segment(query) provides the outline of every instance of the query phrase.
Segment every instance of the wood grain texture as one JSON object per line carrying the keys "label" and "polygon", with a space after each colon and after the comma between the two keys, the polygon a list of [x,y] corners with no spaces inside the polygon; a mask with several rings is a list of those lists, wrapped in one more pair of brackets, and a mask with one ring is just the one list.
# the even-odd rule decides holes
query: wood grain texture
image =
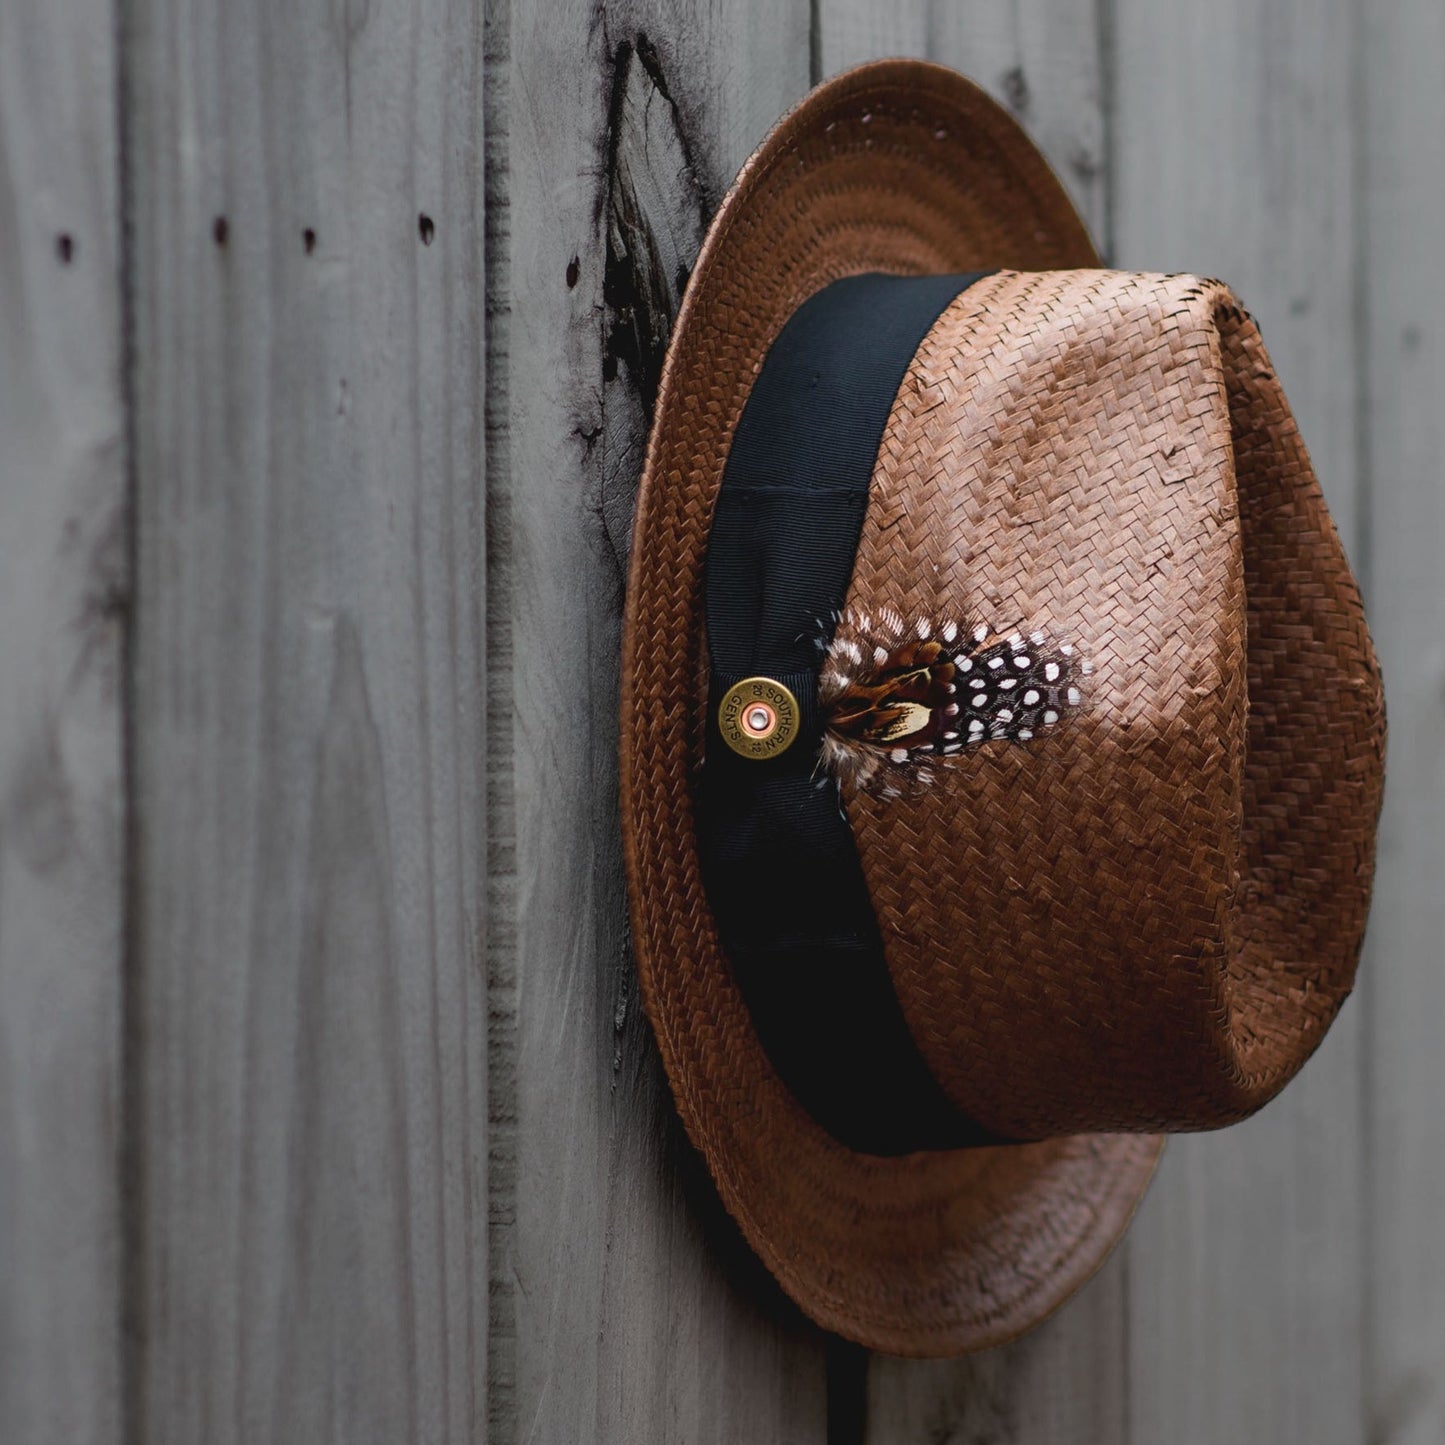
{"label": "wood grain texture", "polygon": [[139,1310],[135,1437],[149,1441],[477,1441],[485,1438],[486,1257],[483,723],[483,220],[480,20],[469,3],[228,6],[216,0],[131,0],[127,8],[138,504],[135,712]]}
{"label": "wood grain texture", "polygon": [[1440,1102],[1445,1095],[1445,1056],[1438,1039],[1445,1012],[1445,974],[1439,961],[1445,930],[1445,575],[1440,563],[1445,540],[1445,415],[1445,300],[1438,273],[1445,242],[1445,203],[1438,182],[1445,141],[1445,11],[1426,0],[1361,10],[1358,51],[1363,93],[1359,189],[1365,402],[1363,526],[1367,595],[1385,679],[1391,731],[1376,901],[1368,938],[1363,990],[1368,1033],[1367,1282],[1369,1443],[1377,1445],[1431,1445],[1445,1438],[1445,1181]]}
{"label": "wood grain texture", "polygon": [[0,624],[0,1271],[0,1440],[28,1445],[93,1445],[120,1440],[122,1427],[120,1146],[123,931],[122,634],[127,598],[125,431],[122,406],[115,50],[110,6],[93,0],[20,0],[0,12]]}
{"label": "wood grain texture", "polygon": [[822,1442],[825,1427],[822,1341],[767,1285],[721,1221],[679,1131],[637,998],[627,944],[616,798],[617,676],[625,552],[647,414],[668,329],[707,218],[746,152],[808,84],[807,4],[592,3],[568,0],[536,6],[495,1],[488,9],[489,465],[491,810],[495,825],[488,961],[492,1000],[492,1424],[494,1441]]}
{"label": "wood grain texture", "polygon": [[[1127,1243],[1090,1284],[1051,1321],[1016,1345],[961,1361],[921,1362],[875,1356],[869,1369],[866,1396],[866,1439],[870,1445],[1022,1441],[1035,1445],[1128,1441]],[[915,54],[951,65],[980,83],[1012,110],[1043,150],[1098,238],[1107,216],[1101,20],[1095,0],[1053,0],[1042,6],[995,0],[963,7],[921,0],[881,7],[856,0],[823,0],[820,11],[822,60],[825,74],[882,54]]]}
{"label": "wood grain texture", "polygon": [[[1226,278],[1257,317],[1345,542],[1357,563],[1357,358],[1355,324],[1355,160],[1351,5],[1345,0],[1315,6],[1234,0],[1207,10],[1120,0],[1114,7],[1113,212],[1115,264],[1133,268],[1195,271]],[[1318,1054],[1285,1093],[1254,1120],[1222,1133],[1174,1140],[1133,1230],[1130,1277],[1131,1417],[1136,1438],[1191,1444],[1235,1439],[1356,1443],[1363,1437],[1363,1228],[1362,1009],[1348,1004]]]}

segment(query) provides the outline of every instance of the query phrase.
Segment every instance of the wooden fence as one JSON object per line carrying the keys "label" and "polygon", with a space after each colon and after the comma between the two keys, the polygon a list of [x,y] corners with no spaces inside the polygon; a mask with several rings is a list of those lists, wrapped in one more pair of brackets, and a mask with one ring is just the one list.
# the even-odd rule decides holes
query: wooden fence
{"label": "wooden fence", "polygon": [[[1445,12],[1436,0],[671,0],[6,0],[0,11],[0,1439],[9,1445],[400,1441],[942,1445],[946,1442],[1436,1445],[1445,1437],[1445,969],[1445,284]],[[1366,590],[1387,679],[1393,738],[1379,884],[1362,986],[1319,1055],[1281,1101],[1245,1127],[1176,1142],[1126,1243],[1080,1298],[1020,1345],[959,1363],[903,1363],[832,1344],[783,1303],[725,1228],[673,1119],[630,973],[616,822],[616,657],[630,501],[664,337],[707,217],[748,148],[813,79],[890,52],[934,56],[989,85],[1041,140],[1116,265],[1225,275],[1258,314]]]}

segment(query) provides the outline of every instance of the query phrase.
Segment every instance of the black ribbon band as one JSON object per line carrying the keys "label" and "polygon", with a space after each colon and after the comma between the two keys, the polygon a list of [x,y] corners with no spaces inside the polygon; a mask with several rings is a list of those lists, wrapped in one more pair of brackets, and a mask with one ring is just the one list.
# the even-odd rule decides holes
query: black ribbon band
{"label": "black ribbon band", "polygon": [[[871,274],[836,281],[804,303],[775,338],[745,407],[727,461],[709,541],[706,576],[706,612],[711,671],[708,742],[698,797],[699,841],[704,880],[721,937],[762,1044],[783,1082],[818,1123],[849,1148],[881,1156],[997,1142],[954,1107],[928,1069],[907,1027],[883,955],[879,930],[836,784],[819,764],[818,673],[851,577],[879,445],[897,392],[920,343],[948,304],[981,274],[910,278]],[[742,680],[759,674],[786,685],[800,704],[800,735],[781,755],[762,761],[737,755],[723,743],[716,717],[721,700]]]}

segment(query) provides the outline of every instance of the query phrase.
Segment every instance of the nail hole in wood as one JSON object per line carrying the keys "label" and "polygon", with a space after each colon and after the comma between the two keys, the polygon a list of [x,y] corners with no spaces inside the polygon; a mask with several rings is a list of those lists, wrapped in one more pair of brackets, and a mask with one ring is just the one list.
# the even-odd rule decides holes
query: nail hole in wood
{"label": "nail hole in wood", "polygon": [[61,265],[70,265],[73,261],[76,249],[74,239],[70,233],[62,232],[57,235],[55,242],[56,253]]}
{"label": "nail hole in wood", "polygon": [[568,289],[574,289],[580,277],[580,258],[574,255],[568,264],[566,270],[566,282]]}
{"label": "nail hole in wood", "polygon": [[431,217],[425,213],[419,213],[418,224],[419,233],[422,244],[427,246],[431,245],[435,235],[435,226]]}
{"label": "nail hole in wood", "polygon": [[219,215],[214,218],[212,229],[213,240],[218,247],[224,248],[228,244],[229,234],[229,226],[227,218],[223,215]]}
{"label": "nail hole in wood", "polygon": [[1022,66],[1016,65],[1004,73],[1001,86],[1006,103],[1015,114],[1021,114],[1028,110],[1031,98],[1030,88]]}
{"label": "nail hole in wood", "polygon": [[303,232],[303,243],[306,255],[311,255],[314,251],[317,239],[315,230],[308,227]]}

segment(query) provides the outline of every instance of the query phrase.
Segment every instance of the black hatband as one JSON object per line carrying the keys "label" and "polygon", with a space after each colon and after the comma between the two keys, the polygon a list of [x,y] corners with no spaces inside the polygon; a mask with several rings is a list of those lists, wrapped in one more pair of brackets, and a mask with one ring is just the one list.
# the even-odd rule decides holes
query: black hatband
{"label": "black hatband", "polygon": [[[724,946],[762,1044],[783,1082],[816,1121],[842,1143],[861,1152],[889,1156],[998,1141],[956,1109],[929,1070],[907,1026],[885,961],[879,930],[836,782],[820,768],[819,667],[851,577],[879,445],[898,390],[919,345],[948,304],[981,274],[908,278],[873,274],[838,280],[803,303],[778,334],[749,396],[729,453],[710,536],[706,573],[706,619],[711,671],[708,741],[698,797],[699,839],[704,881]],[[717,720],[718,705],[740,681],[762,675],[786,686],[799,703],[798,735],[782,754],[763,760],[741,756],[724,744]]]}

